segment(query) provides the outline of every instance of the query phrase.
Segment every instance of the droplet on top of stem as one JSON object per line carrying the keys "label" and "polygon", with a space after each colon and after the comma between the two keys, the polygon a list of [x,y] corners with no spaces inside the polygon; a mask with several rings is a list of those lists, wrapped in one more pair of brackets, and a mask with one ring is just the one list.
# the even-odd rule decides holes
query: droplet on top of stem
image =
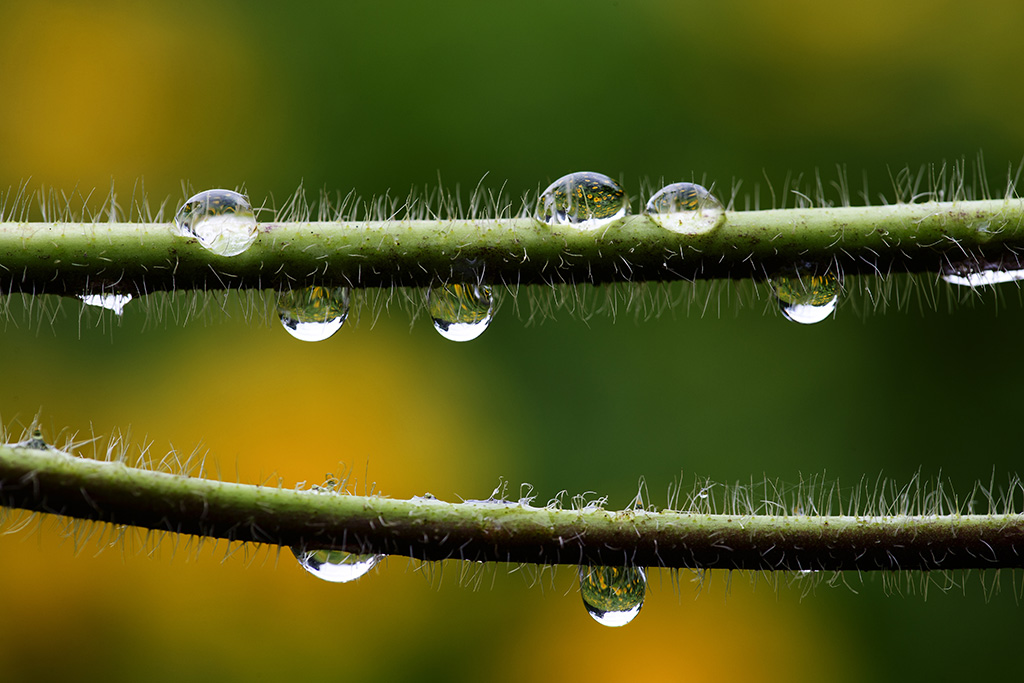
{"label": "droplet on top of stem", "polygon": [[771,278],[770,282],[783,314],[789,320],[803,324],[812,324],[822,321],[834,312],[837,304],[840,286],[839,278],[833,270],[827,269],[820,273],[811,265],[799,265],[777,274]]}
{"label": "droplet on top of stem", "polygon": [[377,554],[356,554],[338,550],[314,550],[308,551],[291,548],[302,568],[318,578],[329,582],[340,583],[347,583],[360,578],[370,571],[385,556]]}
{"label": "droplet on top of stem", "polygon": [[35,427],[28,439],[11,444],[3,444],[14,448],[34,450],[50,450],[51,446],[44,440],[41,429]]}
{"label": "droplet on top of stem", "polygon": [[563,176],[550,185],[542,194],[539,200],[537,210],[537,218],[548,225],[570,225],[580,230],[593,230],[604,226],[624,216],[626,212],[626,196],[622,189],[614,180],[602,174],[593,172],[578,172]]}
{"label": "droplet on top of stem", "polygon": [[596,566],[598,567],[580,567],[580,593],[588,613],[600,624],[612,627],[622,626],[633,620],[641,609],[645,596],[647,583],[644,569],[637,567],[618,567]]}
{"label": "droplet on top of stem", "polygon": [[480,284],[451,284],[432,287],[428,293],[428,309],[436,330],[446,339],[462,342],[475,339],[485,331],[493,318],[494,302],[491,287]]}
{"label": "droplet on top of stem", "polygon": [[182,236],[197,239],[202,246],[218,255],[228,257],[241,254],[252,245],[258,234],[257,225],[252,208],[246,195],[223,189],[212,189],[197,194],[188,199],[177,213],[174,220],[177,231]]}
{"label": "droplet on top of stem", "polygon": [[322,341],[330,337],[340,329],[348,316],[350,298],[349,289],[345,287],[328,288],[316,286],[283,292],[279,297],[278,304],[279,318],[286,331],[294,337],[304,341]]}
{"label": "droplet on top of stem", "polygon": [[724,223],[724,208],[721,202],[701,185],[687,182],[681,182],[667,185],[652,196],[644,209],[655,221],[668,230],[683,234],[699,234],[709,232]]}

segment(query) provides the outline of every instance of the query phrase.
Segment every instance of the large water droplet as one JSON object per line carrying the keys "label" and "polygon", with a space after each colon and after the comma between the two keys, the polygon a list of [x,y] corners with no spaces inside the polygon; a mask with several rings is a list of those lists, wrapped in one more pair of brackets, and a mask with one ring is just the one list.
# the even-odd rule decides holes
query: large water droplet
{"label": "large water droplet", "polygon": [[473,340],[485,331],[493,318],[494,302],[491,288],[485,285],[451,284],[431,288],[428,293],[428,308],[436,330],[447,339],[461,342]]}
{"label": "large water droplet", "polygon": [[604,226],[625,215],[627,202],[625,194],[619,185],[612,179],[602,174],[593,172],[578,172],[564,176],[553,183],[543,192],[538,203],[537,218],[550,225],[570,225],[581,230],[593,230]]}
{"label": "large water droplet", "polygon": [[839,279],[833,270],[826,270],[819,275],[812,266],[799,266],[773,276],[770,281],[784,316],[792,321],[804,324],[813,324],[823,320],[833,313],[837,305],[840,286]]}
{"label": "large water droplet", "polygon": [[175,216],[175,225],[180,235],[198,240],[202,246],[218,255],[228,257],[240,254],[249,248],[256,239],[258,232],[254,213],[247,197],[237,192],[221,189],[214,189],[198,193],[187,200]]}
{"label": "large water droplet", "polygon": [[721,202],[701,185],[687,182],[668,184],[649,199],[645,211],[663,227],[671,231],[684,234],[697,234],[709,232],[724,222],[724,208]]}
{"label": "large water droplet", "polygon": [[126,304],[130,302],[134,297],[130,294],[104,293],[102,294],[87,294],[78,296],[86,305],[104,308],[112,311],[119,316],[123,315],[123,311]]}
{"label": "large water droplet", "polygon": [[640,611],[644,600],[646,589],[646,576],[644,570],[638,567],[598,567],[580,567],[580,592],[587,611],[594,619],[603,625],[613,627],[622,626],[633,620]]}
{"label": "large water droplet", "polygon": [[278,309],[280,320],[286,331],[294,337],[304,341],[321,341],[330,337],[341,328],[348,315],[350,297],[348,287],[329,288],[315,286],[282,293],[279,298]]}
{"label": "large water droplet", "polygon": [[317,577],[328,582],[345,583],[358,579],[370,571],[385,556],[377,554],[355,554],[337,550],[319,550],[305,551],[293,548],[292,550],[303,569]]}
{"label": "large water droplet", "polygon": [[1018,258],[1011,258],[999,261],[991,261],[971,259],[955,263],[944,264],[940,274],[943,280],[954,285],[971,287],[988,286],[1005,283],[1024,280],[1024,269]]}

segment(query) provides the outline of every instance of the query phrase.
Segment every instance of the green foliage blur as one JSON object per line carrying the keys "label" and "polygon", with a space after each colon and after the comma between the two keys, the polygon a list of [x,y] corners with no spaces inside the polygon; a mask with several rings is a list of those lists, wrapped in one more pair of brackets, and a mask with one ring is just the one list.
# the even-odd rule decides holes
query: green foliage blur
{"label": "green foliage blur", "polygon": [[[23,182],[99,206],[113,191],[124,210],[143,191],[170,216],[191,188],[244,188],[258,206],[280,206],[295,191],[404,196],[412,188],[503,191],[513,205],[570,171],[594,170],[622,180],[638,211],[642,187],[702,178],[720,197],[780,204],[786,179],[821,177],[826,191],[845,172],[855,202],[891,200],[900,169],[976,160],[997,197],[1024,155],[1018,48],[1024,15],[1021,3],[580,1],[465,2],[13,2],[0,4],[0,193]],[[591,491],[617,508],[631,503],[643,476],[651,502],[662,507],[672,483],[798,481],[821,474],[842,483],[942,478],[966,495],[975,482],[1019,472],[1017,335],[1022,332],[1020,289],[940,293],[937,304],[896,280],[876,313],[868,297],[841,302],[835,318],[807,328],[786,322],[762,290],[740,303],[732,286],[700,290],[688,304],[652,317],[644,313],[661,289],[649,289],[612,316],[599,310],[605,291],[590,292],[590,303],[539,322],[526,302],[503,301],[491,329],[473,343],[441,340],[421,310],[360,311],[329,341],[308,345],[289,338],[267,312],[209,300],[199,322],[175,325],[169,304],[132,302],[121,319],[65,301],[57,316],[23,312],[13,296],[0,340],[0,419],[16,432],[39,415],[50,437],[132,430],[132,443],[206,453],[211,476],[290,486],[347,471],[360,493],[373,482],[384,495],[483,498],[504,480],[515,497],[526,482],[540,501]],[[976,575],[934,576],[925,596],[918,577],[892,596],[878,576],[842,576],[834,587],[794,577],[694,576],[652,570],[647,603],[634,624],[606,630],[586,616],[571,571],[420,565],[395,558],[354,585],[326,585],[300,571],[291,554],[32,520],[0,541],[0,576],[11,597],[0,630],[3,680],[233,680],[268,675],[354,680],[688,679],[741,680],[955,680],[1015,673],[1020,576],[1003,575],[999,592],[990,597]]]}

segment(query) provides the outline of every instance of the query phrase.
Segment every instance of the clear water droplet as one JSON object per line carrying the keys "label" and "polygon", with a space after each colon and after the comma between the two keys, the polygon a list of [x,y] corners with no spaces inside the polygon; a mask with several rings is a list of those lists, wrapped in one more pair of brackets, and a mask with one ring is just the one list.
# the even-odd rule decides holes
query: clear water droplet
{"label": "clear water droplet", "polygon": [[305,551],[291,548],[301,567],[318,578],[329,582],[340,583],[345,583],[353,581],[363,576],[376,566],[384,556],[377,554],[356,554],[338,550],[319,550]]}
{"label": "clear water droplet", "polygon": [[123,311],[126,304],[130,302],[134,297],[130,294],[104,293],[102,294],[86,294],[77,296],[87,305],[104,308],[112,311],[119,316],[123,315]]}
{"label": "clear water droplet", "polygon": [[839,279],[834,271],[826,270],[820,274],[810,265],[794,267],[772,277],[770,282],[783,314],[789,320],[803,324],[813,324],[823,320],[833,313],[837,305],[840,286]]}
{"label": "clear water droplet", "polygon": [[491,287],[485,285],[451,284],[431,288],[428,293],[428,309],[436,330],[446,339],[462,342],[475,339],[485,331],[493,318],[494,302]]}
{"label": "clear water droplet", "polygon": [[991,261],[971,259],[955,263],[945,264],[940,273],[941,278],[948,283],[960,286],[972,287],[987,286],[1024,280],[1024,268],[1017,258],[1012,257],[999,261]]}
{"label": "clear water droplet", "polygon": [[699,234],[709,232],[723,223],[725,215],[722,203],[701,185],[687,182],[680,182],[665,186],[650,198],[645,209],[650,216],[663,227],[671,231],[683,234]]}
{"label": "clear water droplet", "polygon": [[597,622],[603,625],[613,627],[623,626],[633,620],[640,611],[646,592],[646,576],[644,570],[638,567],[599,567],[580,567],[580,592],[587,611]]}
{"label": "clear water droplet", "polygon": [[563,176],[550,185],[542,194],[538,203],[537,218],[548,225],[570,225],[581,230],[595,230],[625,216],[627,203],[625,193],[615,181],[603,174],[592,172],[578,172]]}
{"label": "clear water droplet", "polygon": [[279,318],[286,331],[294,337],[304,341],[323,341],[330,337],[340,329],[348,316],[350,299],[349,289],[345,287],[330,288],[315,286],[281,293],[278,302]]}
{"label": "clear water droplet", "polygon": [[202,246],[218,255],[228,257],[240,254],[249,248],[256,239],[258,231],[254,213],[247,197],[239,193],[223,189],[212,189],[197,194],[188,199],[177,213],[174,220],[178,233],[183,236],[197,239]]}

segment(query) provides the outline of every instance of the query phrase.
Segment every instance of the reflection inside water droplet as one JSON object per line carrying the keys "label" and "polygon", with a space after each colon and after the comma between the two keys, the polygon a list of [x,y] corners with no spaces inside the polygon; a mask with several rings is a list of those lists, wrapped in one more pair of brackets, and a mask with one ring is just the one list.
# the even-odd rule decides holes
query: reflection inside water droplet
{"label": "reflection inside water droplet", "polygon": [[494,302],[491,287],[484,285],[450,284],[431,288],[428,293],[428,309],[436,330],[446,339],[462,342],[475,339],[485,331],[493,318]]}
{"label": "reflection inside water droplet", "polygon": [[348,287],[329,288],[315,286],[281,293],[278,303],[279,318],[286,331],[294,337],[304,341],[321,341],[330,337],[340,329],[348,316],[350,297]]}
{"label": "reflection inside water droplet", "polygon": [[218,255],[228,257],[240,254],[252,245],[258,234],[257,225],[252,208],[246,196],[230,190],[214,189],[201,192],[189,198],[177,213],[174,220],[178,233],[183,236],[197,239],[202,246]]}
{"label": "reflection inside water droplet", "polygon": [[940,273],[941,278],[948,283],[960,286],[974,287],[987,286],[1024,280],[1024,269],[1018,258],[1008,257],[998,261],[993,261],[970,259],[954,263],[948,263],[944,265]]}
{"label": "reflection inside water droplet", "polygon": [[804,324],[812,324],[822,321],[834,312],[837,304],[840,285],[838,276],[831,270],[824,270],[823,274],[818,274],[812,264],[793,268],[772,277],[770,282],[783,314],[789,320]]}
{"label": "reflection inside water droplet", "polygon": [[708,232],[724,223],[724,208],[721,202],[702,186],[694,183],[681,182],[671,184],[663,188],[650,198],[645,209],[649,215],[664,228],[682,234],[698,234]]}
{"label": "reflection inside water droplet", "polygon": [[597,622],[603,625],[613,627],[623,626],[634,619],[642,607],[646,590],[646,576],[644,570],[638,567],[599,567],[580,567],[580,592],[587,611]]}
{"label": "reflection inside water droplet", "polygon": [[86,305],[104,308],[112,311],[119,316],[123,315],[123,311],[126,304],[130,302],[134,297],[130,294],[103,293],[105,294],[91,294],[79,295],[78,297]]}
{"label": "reflection inside water droplet", "polygon": [[604,226],[624,216],[626,212],[626,196],[620,186],[612,179],[602,174],[593,172],[578,172],[563,176],[550,185],[542,194],[538,203],[537,218],[550,225],[570,225],[581,230],[593,230]]}
{"label": "reflection inside water droplet", "polygon": [[292,548],[292,551],[303,568],[316,577],[329,582],[346,583],[358,579],[370,571],[385,556],[377,554],[355,554],[337,550],[320,550],[304,551]]}

